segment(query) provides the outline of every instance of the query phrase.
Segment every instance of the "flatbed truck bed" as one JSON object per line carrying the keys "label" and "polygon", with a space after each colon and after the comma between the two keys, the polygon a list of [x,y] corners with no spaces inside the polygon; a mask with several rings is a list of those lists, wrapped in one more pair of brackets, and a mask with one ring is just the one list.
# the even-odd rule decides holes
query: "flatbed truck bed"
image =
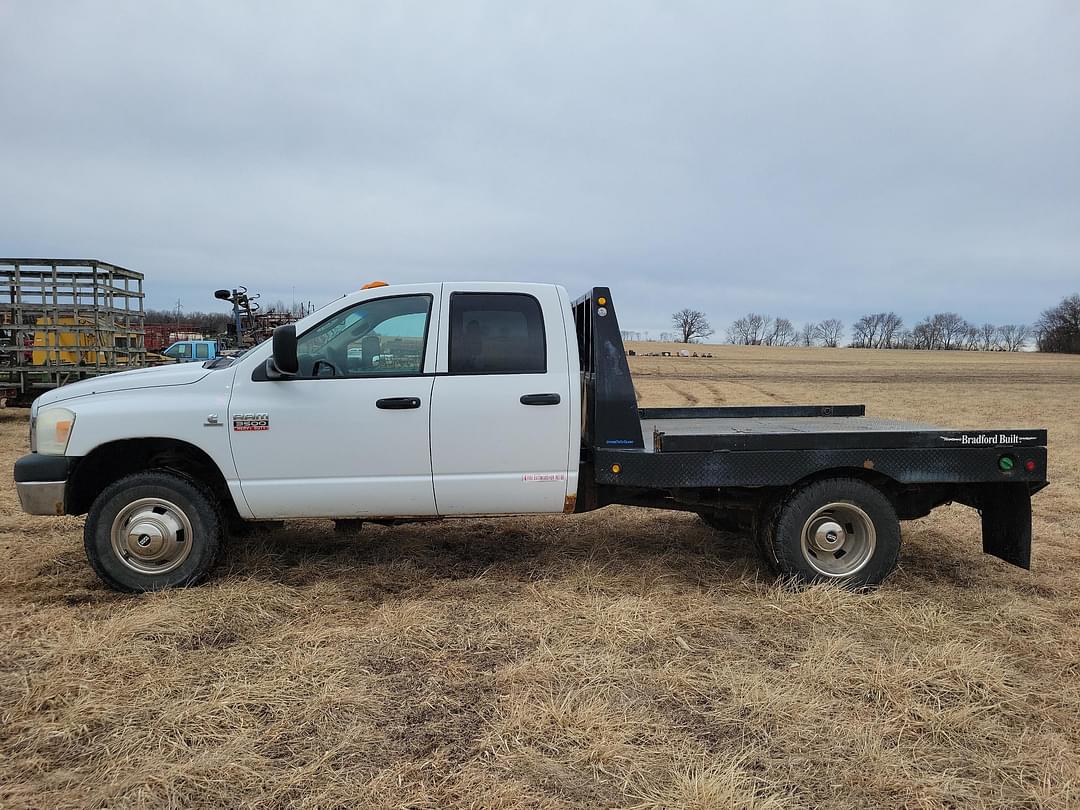
{"label": "flatbed truck bed", "polygon": [[[866,487],[884,495],[898,520],[922,517],[938,506],[957,501],[980,511],[984,551],[1018,566],[1030,568],[1031,528],[1030,496],[1047,486],[1047,432],[1041,429],[1001,428],[966,430],[866,415],[864,404],[838,404],[639,408],[609,289],[596,288],[573,305],[583,372],[584,410],[583,472],[578,497],[583,509],[614,503],[696,511],[709,525],[752,535],[767,561],[782,572],[813,579],[816,572],[792,564],[791,555],[777,557],[775,538],[782,513],[803,490],[830,481],[834,492]],[[817,578],[834,576],[819,569]]]}

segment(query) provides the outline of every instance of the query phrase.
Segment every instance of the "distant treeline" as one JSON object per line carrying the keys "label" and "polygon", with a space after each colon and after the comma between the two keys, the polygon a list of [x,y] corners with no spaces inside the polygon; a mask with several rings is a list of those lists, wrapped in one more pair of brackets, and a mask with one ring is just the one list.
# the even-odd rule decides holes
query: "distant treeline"
{"label": "distant treeline", "polygon": [[728,342],[740,345],[793,346],[822,346],[835,347],[843,345],[859,348],[950,350],[1017,351],[1023,348],[1033,334],[1026,324],[973,324],[956,313],[939,313],[926,317],[911,328],[906,328],[903,319],[894,312],[880,312],[861,316],[850,329],[850,340],[845,340],[849,334],[842,321],[835,319],[794,325],[789,319],[751,312],[735,321],[727,329]]}
{"label": "distant treeline", "polygon": [[856,348],[991,351],[1021,351],[1034,340],[1039,351],[1080,353],[1080,295],[1071,295],[1058,305],[1044,312],[1034,327],[1024,324],[974,324],[955,312],[935,313],[907,328],[902,318],[894,312],[871,313],[860,317],[848,331],[839,319],[810,322],[797,326],[787,318],[752,312],[734,321],[727,329],[727,342],[740,345],[793,346],[850,346]]}
{"label": "distant treeline", "polygon": [[[208,312],[196,310],[175,310],[149,309],[145,311],[145,323],[150,324],[179,324],[183,326],[191,326],[207,335],[215,335],[224,334],[233,317],[230,303],[223,301],[223,310]],[[258,306],[252,306],[259,315],[274,312],[288,312],[298,317],[305,315],[313,310],[312,305],[299,302],[289,305],[280,300],[265,305],[260,301]]]}
{"label": "distant treeline", "polygon": [[150,324],[179,324],[183,326],[192,326],[208,335],[224,333],[227,325],[231,322],[232,316],[230,311],[222,312],[184,311],[149,309],[145,311],[145,323]]}

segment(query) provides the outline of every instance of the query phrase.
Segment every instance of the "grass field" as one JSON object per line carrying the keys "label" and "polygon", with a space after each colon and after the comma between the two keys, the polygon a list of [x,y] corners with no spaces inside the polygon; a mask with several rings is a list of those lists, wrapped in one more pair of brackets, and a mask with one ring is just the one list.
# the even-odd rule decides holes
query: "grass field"
{"label": "grass field", "polygon": [[[865,402],[871,414],[967,426],[1049,427],[1052,486],[1035,498],[1034,571],[1024,572],[981,554],[977,515],[959,506],[904,525],[901,570],[880,591],[860,596],[822,587],[795,593],[776,586],[759,567],[744,538],[712,532],[691,515],[612,508],[583,516],[450,522],[365,530],[351,541],[334,535],[328,522],[298,523],[230,543],[216,576],[202,588],[134,597],[105,591],[83,561],[80,518],[30,518],[20,514],[10,476],[0,492],[0,806],[7,807],[537,807],[1076,807],[1080,798],[1080,357],[714,347],[714,359],[633,358],[639,397],[644,405]],[[0,410],[0,467],[26,451],[27,413]]]}

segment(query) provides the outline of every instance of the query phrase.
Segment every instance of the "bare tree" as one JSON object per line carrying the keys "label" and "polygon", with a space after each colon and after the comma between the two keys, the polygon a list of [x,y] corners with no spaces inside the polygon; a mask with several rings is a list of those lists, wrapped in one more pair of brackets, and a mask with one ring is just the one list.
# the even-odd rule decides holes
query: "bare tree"
{"label": "bare tree", "polygon": [[875,316],[879,319],[879,337],[877,345],[878,348],[894,348],[898,333],[902,331],[903,327],[903,320],[900,316],[893,312],[879,313]]}
{"label": "bare tree", "polygon": [[854,325],[853,332],[852,345],[861,348],[893,348],[896,341],[896,337],[903,329],[903,319],[894,312],[880,312],[862,316]]}
{"label": "bare tree", "polygon": [[998,348],[1000,339],[998,326],[988,323],[983,323],[978,329],[978,345],[981,350],[986,351],[990,351]]}
{"label": "bare tree", "polygon": [[944,350],[969,348],[973,342],[977,344],[978,329],[956,313],[938,313],[923,319],[912,330],[913,348],[933,350],[938,349]]}
{"label": "bare tree", "polygon": [[764,343],[772,327],[773,320],[771,316],[767,315],[755,315],[752,324],[757,328],[752,334],[752,345],[760,345]]}
{"label": "bare tree", "polygon": [[749,316],[743,316],[731,323],[727,329],[727,341],[732,344],[741,345],[748,345],[750,328],[749,321]]}
{"label": "bare tree", "polygon": [[932,350],[940,347],[939,325],[932,317],[928,317],[916,324],[912,331],[912,347],[916,349]]}
{"label": "bare tree", "polygon": [[940,313],[933,316],[937,323],[941,349],[948,350],[958,348],[962,348],[964,337],[968,333],[969,325],[967,321],[956,312]]}
{"label": "bare tree", "polygon": [[818,324],[811,322],[807,322],[799,329],[799,344],[808,347],[814,345],[818,334]]}
{"label": "bare tree", "polygon": [[1080,353],[1080,294],[1074,294],[1063,299],[1058,305],[1043,312],[1035,326],[1035,334],[1039,350],[1046,352]]}
{"label": "bare tree", "polygon": [[852,346],[858,348],[871,348],[876,337],[877,324],[872,315],[864,315],[857,320],[852,328]]}
{"label": "bare tree", "polygon": [[1031,329],[1025,324],[1006,324],[998,328],[997,332],[999,345],[1003,350],[1011,352],[1020,351],[1031,337]]}
{"label": "bare tree", "polygon": [[704,313],[696,310],[682,309],[672,315],[672,324],[681,335],[681,343],[689,343],[709,337],[714,331],[709,324]]}
{"label": "bare tree", "polygon": [[844,330],[842,321],[838,319],[832,318],[819,323],[816,328],[816,335],[826,347],[837,347],[842,340]]}
{"label": "bare tree", "polygon": [[729,326],[727,333],[729,342],[740,345],[756,345],[762,343],[762,335],[771,323],[771,318],[757,313],[750,313],[738,319]]}
{"label": "bare tree", "polygon": [[777,346],[784,346],[793,345],[797,340],[797,331],[789,319],[779,317],[772,321],[772,324],[762,336],[762,345]]}

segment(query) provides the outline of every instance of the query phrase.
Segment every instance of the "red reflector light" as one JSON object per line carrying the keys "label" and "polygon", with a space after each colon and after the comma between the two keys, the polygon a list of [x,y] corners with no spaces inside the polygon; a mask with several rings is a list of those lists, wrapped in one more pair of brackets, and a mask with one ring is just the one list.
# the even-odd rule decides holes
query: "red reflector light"
{"label": "red reflector light", "polygon": [[1034,472],[1036,468],[1036,461],[1028,459],[1025,463],[1025,470],[1028,472]]}

